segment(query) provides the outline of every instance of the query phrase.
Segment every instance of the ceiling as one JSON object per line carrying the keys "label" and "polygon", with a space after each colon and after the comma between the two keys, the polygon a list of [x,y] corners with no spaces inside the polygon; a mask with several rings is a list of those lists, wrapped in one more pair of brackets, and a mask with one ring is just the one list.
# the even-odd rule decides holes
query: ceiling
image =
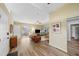
{"label": "ceiling", "polygon": [[12,15],[14,19],[14,21],[16,21],[26,23],[37,24],[38,22],[42,24],[44,24],[48,22],[49,21],[49,17],[48,17],[50,12],[52,11],[53,12],[64,5],[65,4],[55,3],[49,3],[51,4],[45,3],[7,3],[5,4],[9,11]]}

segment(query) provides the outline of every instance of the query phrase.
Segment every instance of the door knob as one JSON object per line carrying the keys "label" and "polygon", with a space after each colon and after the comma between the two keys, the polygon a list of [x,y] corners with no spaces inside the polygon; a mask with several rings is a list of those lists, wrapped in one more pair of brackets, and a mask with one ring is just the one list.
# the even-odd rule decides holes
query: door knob
{"label": "door knob", "polygon": [[9,39],[9,37],[6,38]]}

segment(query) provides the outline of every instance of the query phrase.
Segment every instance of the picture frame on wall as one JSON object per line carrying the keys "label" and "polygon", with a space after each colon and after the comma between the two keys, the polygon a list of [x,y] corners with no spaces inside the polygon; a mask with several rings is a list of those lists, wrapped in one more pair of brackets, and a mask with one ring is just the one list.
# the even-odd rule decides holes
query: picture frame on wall
{"label": "picture frame on wall", "polygon": [[55,22],[52,26],[53,28],[53,32],[56,33],[60,33],[60,22],[56,23]]}

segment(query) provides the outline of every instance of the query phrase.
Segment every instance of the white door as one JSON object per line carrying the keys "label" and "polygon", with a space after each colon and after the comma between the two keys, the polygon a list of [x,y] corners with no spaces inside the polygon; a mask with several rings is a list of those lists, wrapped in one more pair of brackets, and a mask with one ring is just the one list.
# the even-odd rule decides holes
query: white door
{"label": "white door", "polygon": [[9,39],[7,39],[8,35],[7,37],[7,32],[9,32],[8,28],[9,30],[8,25],[8,18],[6,14],[1,10],[0,11],[0,56],[3,55],[7,55],[7,54],[9,51]]}

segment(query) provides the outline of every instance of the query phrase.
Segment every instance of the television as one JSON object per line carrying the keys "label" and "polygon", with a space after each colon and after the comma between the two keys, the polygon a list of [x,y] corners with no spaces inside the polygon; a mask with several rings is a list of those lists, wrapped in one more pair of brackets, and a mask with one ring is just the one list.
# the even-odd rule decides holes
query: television
{"label": "television", "polygon": [[36,28],[35,33],[40,33],[40,31],[41,30],[37,29]]}

